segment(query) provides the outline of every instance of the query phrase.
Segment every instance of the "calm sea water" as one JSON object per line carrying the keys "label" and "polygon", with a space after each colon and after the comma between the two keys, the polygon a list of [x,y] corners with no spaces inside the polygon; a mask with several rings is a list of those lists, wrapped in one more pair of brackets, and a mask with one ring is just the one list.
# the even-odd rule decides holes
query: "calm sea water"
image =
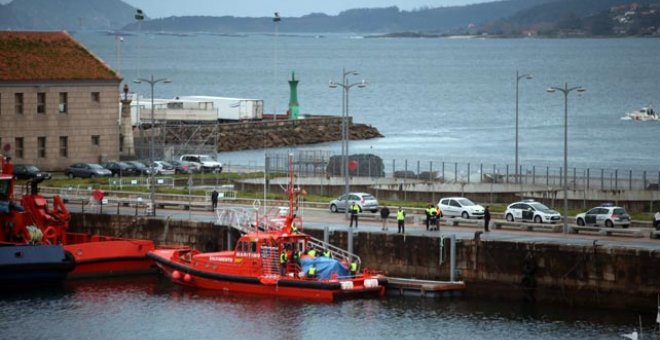
{"label": "calm sea water", "polygon": [[[564,339],[620,339],[619,334],[630,333],[638,323],[638,313],[628,312],[525,305],[466,297],[437,299],[410,297],[390,297],[372,300],[352,300],[326,304],[263,297],[237,296],[178,288],[155,275],[148,277],[73,282],[55,293],[50,290],[0,296],[0,327],[3,339],[279,339]],[[649,312],[645,319],[653,318],[653,310]]]}
{"label": "calm sea water", "polygon": [[[659,140],[660,122],[636,122],[619,120],[625,113],[660,101],[660,39],[363,39],[342,35],[307,36],[263,35],[228,37],[210,35],[174,36],[145,34],[125,37],[119,45],[115,36],[81,32],[73,35],[110,65],[119,69],[128,81],[141,77],[169,78],[173,83],[156,85],[155,97],[173,97],[179,95],[207,95],[264,99],[267,112],[285,112],[289,98],[288,80],[294,70],[299,81],[299,101],[302,113],[337,115],[341,113],[341,89],[328,88],[329,79],[341,81],[342,68],[359,71],[360,76],[348,78],[351,83],[364,79],[370,84],[364,89],[353,87],[349,94],[349,113],[355,121],[376,126],[386,138],[351,143],[351,153],[372,152],[387,160],[467,162],[490,164],[513,164],[515,152],[515,72],[533,73],[534,79],[521,81],[519,107],[519,154],[521,165],[563,166],[564,96],[558,93],[551,94],[544,91],[551,86],[584,86],[588,91],[579,96],[574,92],[569,97],[569,167],[581,167],[631,169],[658,171],[660,155]],[[222,161],[235,163],[264,163],[263,151],[220,154]],[[303,148],[325,149],[340,154],[339,142]],[[133,90],[149,94],[149,85],[129,84]]]}

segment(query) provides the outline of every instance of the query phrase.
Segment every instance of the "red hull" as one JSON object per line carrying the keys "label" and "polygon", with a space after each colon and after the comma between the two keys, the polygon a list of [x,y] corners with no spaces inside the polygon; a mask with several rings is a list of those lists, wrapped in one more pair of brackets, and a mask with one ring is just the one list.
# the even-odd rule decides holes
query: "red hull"
{"label": "red hull", "polygon": [[147,273],[153,270],[153,261],[147,257],[147,252],[156,248],[152,240],[144,240],[122,239],[118,238],[72,233],[67,233],[67,239],[64,246],[65,250],[69,251],[74,256],[76,263],[75,269],[68,276],[69,279],[93,277],[112,276],[139,274]]}
{"label": "red hull", "polygon": [[[175,261],[171,259],[177,259],[176,250],[156,250],[149,253],[149,257],[155,260],[157,266],[173,283],[191,287],[215,290],[231,293],[242,293],[283,297],[319,301],[331,302],[339,299],[373,297],[382,297],[385,292],[384,279],[380,277],[319,281],[276,276],[267,278],[254,276],[234,275],[229,275],[213,270],[202,271],[191,268],[188,264],[182,261]],[[365,288],[365,280],[377,284]],[[350,288],[342,288],[342,282],[349,283]]]}

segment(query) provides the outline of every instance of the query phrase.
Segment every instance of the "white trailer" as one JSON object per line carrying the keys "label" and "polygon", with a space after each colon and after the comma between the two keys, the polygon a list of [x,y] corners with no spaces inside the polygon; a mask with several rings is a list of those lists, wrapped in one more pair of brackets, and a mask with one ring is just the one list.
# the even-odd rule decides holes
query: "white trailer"
{"label": "white trailer", "polygon": [[263,117],[264,101],[259,99],[234,98],[209,96],[181,96],[180,99],[194,100],[208,102],[212,102],[214,107],[217,111],[217,120],[222,121],[256,120],[261,120]]}

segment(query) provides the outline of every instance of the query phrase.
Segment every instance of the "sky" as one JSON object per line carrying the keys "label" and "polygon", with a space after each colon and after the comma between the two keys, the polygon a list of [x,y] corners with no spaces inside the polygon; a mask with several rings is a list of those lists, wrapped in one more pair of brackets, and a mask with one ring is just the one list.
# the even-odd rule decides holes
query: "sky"
{"label": "sky", "polygon": [[[222,16],[226,15],[242,17],[271,17],[275,11],[283,17],[298,17],[312,13],[324,13],[330,15],[336,15],[342,11],[355,8],[372,8],[396,6],[402,10],[411,10],[423,7],[443,7],[497,1],[499,0],[372,0],[264,0],[238,0],[237,2],[212,0],[123,0],[124,2],[141,9],[151,18],[174,16],[203,15],[214,16]],[[0,2],[7,2],[7,0],[0,0]]]}

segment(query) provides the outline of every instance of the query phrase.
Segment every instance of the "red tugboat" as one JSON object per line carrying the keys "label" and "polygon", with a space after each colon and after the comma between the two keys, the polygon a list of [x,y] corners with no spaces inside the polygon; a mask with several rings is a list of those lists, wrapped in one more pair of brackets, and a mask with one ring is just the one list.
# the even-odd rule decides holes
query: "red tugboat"
{"label": "red tugboat", "polygon": [[146,255],[148,251],[155,248],[154,242],[150,240],[128,239],[108,236],[69,232],[70,213],[60,196],[54,196],[52,208],[48,206],[48,201],[44,197],[38,194],[37,184],[44,179],[37,179],[29,182],[30,192],[21,198],[21,204],[30,218],[30,223],[34,224],[43,235],[44,242],[48,244],[62,245],[64,249],[72,254],[76,263],[75,269],[68,275],[67,279],[135,274],[151,272],[153,267],[153,262]]}
{"label": "red tugboat", "polygon": [[35,226],[29,224],[29,214],[18,204],[14,200],[14,178],[12,172],[12,165],[7,157],[0,155],[0,288],[19,289],[29,287],[54,285],[62,282],[75,265],[74,257],[60,245],[50,245],[43,241],[43,233]]}
{"label": "red tugboat", "polygon": [[258,224],[246,223],[240,227],[245,233],[239,239],[233,251],[228,251],[205,253],[190,249],[159,249],[148,252],[148,256],[154,260],[163,273],[175,283],[185,286],[229,292],[268,295],[322,301],[334,301],[342,298],[377,297],[384,296],[387,279],[380,274],[366,269],[360,270],[360,261],[359,257],[316,239],[302,232],[302,220],[296,216],[294,207],[297,195],[302,191],[293,187],[293,163],[290,155],[289,162],[289,183],[287,191],[289,199],[288,211],[284,223],[279,222]]}

